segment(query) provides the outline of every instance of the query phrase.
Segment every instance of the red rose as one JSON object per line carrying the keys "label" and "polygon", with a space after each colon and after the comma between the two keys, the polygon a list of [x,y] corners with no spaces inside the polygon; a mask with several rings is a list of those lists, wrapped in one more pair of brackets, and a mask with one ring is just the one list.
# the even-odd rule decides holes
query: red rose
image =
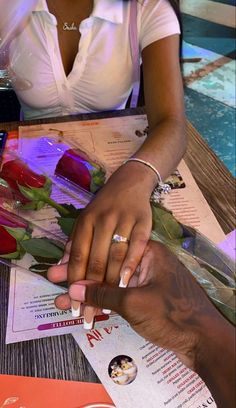
{"label": "red rose", "polygon": [[58,162],[56,167],[55,174],[64,178],[72,182],[86,190],[94,193],[101,187],[105,184],[105,170],[98,164],[90,161],[89,157],[82,151],[78,149],[70,149],[66,151]]}
{"label": "red rose", "polygon": [[23,256],[25,252],[22,248],[20,244],[23,240],[31,238],[31,232],[28,225],[25,221],[2,208],[0,208],[0,256],[4,258],[14,259],[19,258]]}
{"label": "red rose", "polygon": [[7,232],[8,231],[3,228],[5,227],[0,226],[0,256],[9,254],[14,253],[17,251],[17,243],[16,239]]}
{"label": "red rose", "polygon": [[51,182],[48,178],[43,175],[38,174],[33,171],[28,167],[26,163],[19,159],[15,159],[7,162],[3,164],[0,174],[0,178],[4,179],[8,184],[12,190],[14,195],[15,199],[21,202],[26,209],[38,209],[42,208],[47,199],[50,195],[51,191]]}

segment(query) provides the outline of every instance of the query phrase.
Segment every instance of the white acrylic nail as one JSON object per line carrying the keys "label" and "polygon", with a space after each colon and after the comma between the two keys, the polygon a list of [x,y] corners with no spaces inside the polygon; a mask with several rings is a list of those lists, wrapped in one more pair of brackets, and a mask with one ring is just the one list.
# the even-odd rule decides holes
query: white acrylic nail
{"label": "white acrylic nail", "polygon": [[79,302],[78,306],[74,307],[75,306],[71,306],[72,317],[76,317],[74,318],[80,317],[80,304]]}
{"label": "white acrylic nail", "polygon": [[83,324],[84,329],[89,330],[93,328],[95,313],[96,315],[96,309],[93,308],[95,307],[87,306],[86,306],[84,310],[84,326]]}
{"label": "white acrylic nail", "polygon": [[86,322],[85,318],[84,320],[84,322],[83,326],[85,330],[91,330],[93,327],[93,318],[91,322]]}
{"label": "white acrylic nail", "polygon": [[123,282],[122,276],[119,283],[119,287],[122,288],[126,288],[127,286],[127,284]]}
{"label": "white acrylic nail", "polygon": [[131,271],[132,270],[128,267],[126,268],[125,268],[122,272],[120,276],[121,276],[119,284],[120,289],[121,288],[125,288],[127,287],[132,274]]}

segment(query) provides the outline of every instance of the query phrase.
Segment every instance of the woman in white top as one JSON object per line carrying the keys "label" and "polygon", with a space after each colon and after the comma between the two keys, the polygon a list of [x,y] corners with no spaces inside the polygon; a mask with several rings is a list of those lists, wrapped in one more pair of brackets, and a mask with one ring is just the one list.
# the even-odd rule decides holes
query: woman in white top
{"label": "woman in white top", "polygon": [[[26,119],[31,119],[77,113],[120,109],[124,108],[133,86],[133,64],[131,52],[129,33],[131,2],[136,0],[39,0],[22,32],[16,37],[11,46],[11,69],[21,78],[25,79],[25,86],[15,87]],[[54,281],[65,280],[66,274],[70,283],[83,279],[105,280],[110,283],[118,282],[121,275],[123,284],[127,282],[139,263],[151,231],[152,219],[149,201],[151,193],[158,182],[157,174],[150,167],[140,162],[130,161],[120,167],[88,206],[78,221],[73,238],[68,266],[63,264],[68,261],[69,256],[65,256],[62,265],[51,269],[48,276]],[[137,0],[137,32],[140,54],[143,66],[144,88],[145,102],[149,126],[149,135],[139,150],[135,153],[135,157],[149,163],[158,170],[163,180],[176,168],[186,149],[185,123],[182,82],[179,61],[179,22],[169,0]],[[111,243],[114,234],[129,238],[129,243]],[[84,314],[89,326],[93,319],[93,310],[88,308]],[[75,315],[79,315],[79,304],[73,304]],[[62,296],[56,303],[62,307],[65,300]],[[172,0],[173,6],[178,2]]]}

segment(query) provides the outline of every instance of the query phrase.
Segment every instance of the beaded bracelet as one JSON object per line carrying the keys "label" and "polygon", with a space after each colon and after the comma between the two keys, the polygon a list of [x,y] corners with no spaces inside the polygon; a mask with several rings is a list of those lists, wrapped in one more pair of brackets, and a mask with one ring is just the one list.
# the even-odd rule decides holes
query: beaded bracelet
{"label": "beaded bracelet", "polygon": [[160,202],[161,198],[161,193],[167,194],[168,193],[171,191],[171,187],[167,184],[163,182],[160,174],[158,170],[149,162],[138,158],[132,157],[128,159],[122,164],[126,164],[128,162],[134,161],[142,164],[150,168],[156,175],[158,179],[158,184],[153,191],[151,197],[151,201],[158,202]]}

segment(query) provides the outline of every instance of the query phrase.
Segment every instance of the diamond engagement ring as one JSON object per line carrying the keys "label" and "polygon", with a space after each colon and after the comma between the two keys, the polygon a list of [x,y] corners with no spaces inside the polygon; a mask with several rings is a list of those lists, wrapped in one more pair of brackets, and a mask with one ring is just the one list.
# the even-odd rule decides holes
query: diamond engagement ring
{"label": "diamond engagement ring", "polygon": [[112,241],[110,242],[115,243],[129,243],[129,239],[126,237],[116,234],[115,233],[112,237]]}

